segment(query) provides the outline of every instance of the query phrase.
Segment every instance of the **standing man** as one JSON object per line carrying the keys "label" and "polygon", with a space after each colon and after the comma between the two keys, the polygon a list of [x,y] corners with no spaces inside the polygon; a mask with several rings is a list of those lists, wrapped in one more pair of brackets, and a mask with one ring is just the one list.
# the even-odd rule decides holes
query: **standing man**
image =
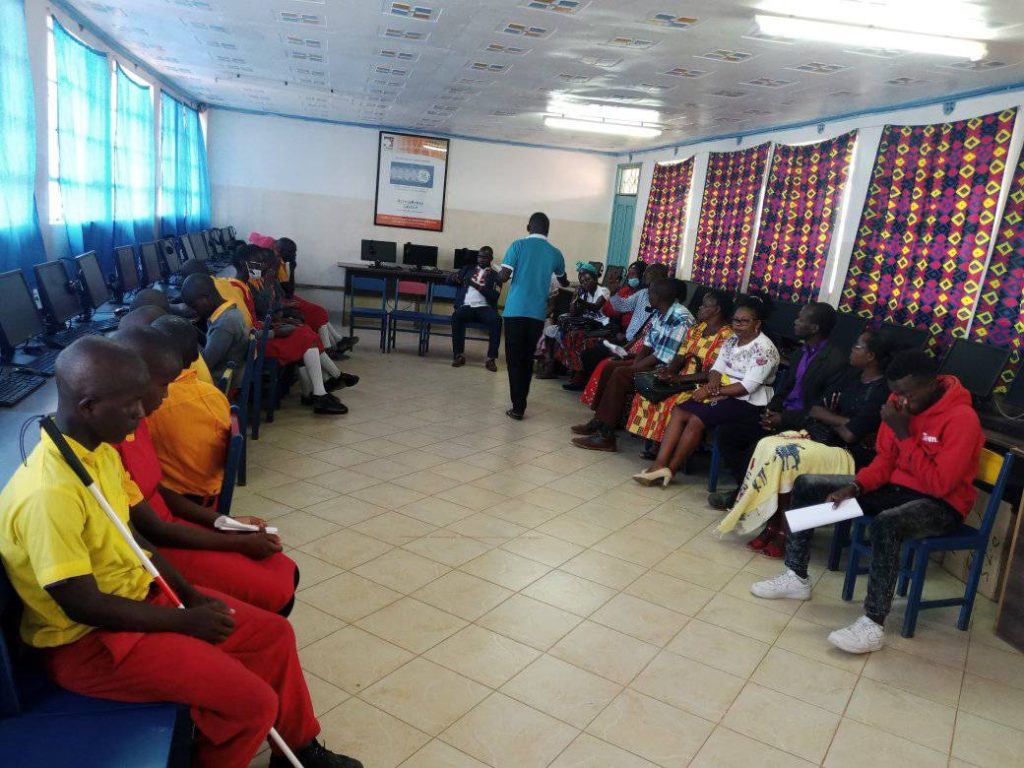
{"label": "standing man", "polygon": [[500,342],[502,320],[496,308],[500,294],[498,275],[491,267],[494,252],[490,246],[483,246],[478,252],[477,265],[467,264],[457,273],[452,274],[448,281],[458,286],[454,302],[452,325],[453,367],[462,367],[466,362],[464,354],[466,323],[484,323],[488,328],[489,342],[485,367],[492,372],[497,372],[496,359]]}
{"label": "standing man", "polygon": [[546,214],[538,212],[530,217],[527,228],[528,236],[512,243],[506,252],[498,277],[499,284],[512,279],[505,305],[505,348],[512,406],[505,414],[514,420],[522,420],[525,413],[532,374],[535,349],[543,330],[552,274],[563,288],[569,285],[565,272],[564,258],[560,250],[548,242],[550,223]]}

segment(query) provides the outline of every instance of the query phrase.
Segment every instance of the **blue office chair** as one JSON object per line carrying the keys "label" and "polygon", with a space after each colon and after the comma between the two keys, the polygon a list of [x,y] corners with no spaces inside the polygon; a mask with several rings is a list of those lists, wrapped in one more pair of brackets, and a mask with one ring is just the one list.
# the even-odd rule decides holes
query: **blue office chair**
{"label": "blue office chair", "polygon": [[[377,329],[380,333],[380,339],[379,346],[380,352],[386,352],[387,336],[390,323],[390,312],[387,302],[387,283],[383,278],[367,277],[353,277],[351,281],[352,295],[347,297],[349,305],[349,326],[350,336],[354,336],[355,329]],[[369,294],[380,298],[380,307],[372,306],[366,307],[356,306],[356,296],[360,294]],[[356,324],[359,317],[375,321],[373,324]]]}
{"label": "blue office chair", "polygon": [[[1010,452],[1002,456],[983,448],[975,481],[992,488],[980,528],[975,528],[964,523],[950,535],[906,540],[901,555],[901,566],[897,589],[897,595],[908,597],[901,633],[903,637],[913,637],[920,609],[961,606],[956,626],[963,631],[968,629],[989,540],[1013,462],[1013,456]],[[973,554],[964,593],[961,597],[932,600],[923,600],[922,595],[927,568],[932,552],[971,550]],[[873,518],[863,517],[853,520],[850,535],[850,554],[842,596],[847,601],[852,599],[858,575],[867,573],[868,569],[860,565],[861,556],[871,557],[871,545],[865,538]]]}
{"label": "blue office chair", "polygon": [[245,451],[245,436],[241,429],[238,406],[231,406],[231,422],[229,443],[225,461],[224,476],[216,507],[217,513],[230,516],[234,490],[242,468],[242,461]]}

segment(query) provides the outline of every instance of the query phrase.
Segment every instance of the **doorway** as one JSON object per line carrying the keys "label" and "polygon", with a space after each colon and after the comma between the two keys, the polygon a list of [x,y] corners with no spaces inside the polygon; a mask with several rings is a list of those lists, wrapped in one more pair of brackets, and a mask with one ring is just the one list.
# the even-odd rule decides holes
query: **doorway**
{"label": "doorway", "polygon": [[641,166],[640,164],[622,164],[617,167],[615,190],[606,263],[609,266],[626,266],[630,256],[630,249],[635,218]]}

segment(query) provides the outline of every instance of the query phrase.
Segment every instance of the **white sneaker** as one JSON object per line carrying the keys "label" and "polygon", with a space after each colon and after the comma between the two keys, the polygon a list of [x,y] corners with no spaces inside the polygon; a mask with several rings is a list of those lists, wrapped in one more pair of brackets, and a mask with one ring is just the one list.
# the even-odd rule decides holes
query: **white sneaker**
{"label": "white sneaker", "polygon": [[832,632],[828,637],[829,642],[840,649],[849,653],[860,654],[873,652],[882,649],[884,642],[884,631],[882,627],[866,616],[862,616],[849,626]]}
{"label": "white sneaker", "polygon": [[787,599],[808,600],[811,596],[811,585],[808,579],[801,578],[793,570],[788,570],[784,573],[771,579],[754,583],[750,588],[751,593],[758,597],[768,599]]}

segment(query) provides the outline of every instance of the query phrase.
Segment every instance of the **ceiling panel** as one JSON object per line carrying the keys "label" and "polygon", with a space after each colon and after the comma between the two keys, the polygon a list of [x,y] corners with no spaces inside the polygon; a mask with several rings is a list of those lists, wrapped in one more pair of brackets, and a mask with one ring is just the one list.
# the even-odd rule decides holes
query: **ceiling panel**
{"label": "ceiling panel", "polygon": [[[815,0],[854,9],[866,25],[893,4],[927,6],[929,23],[954,25],[961,13],[985,23],[987,52],[979,62],[873,48],[777,39],[758,33],[754,15],[779,8],[783,0],[720,0],[682,3],[671,0],[441,0],[421,4],[383,0],[77,0],[70,4],[103,31],[182,89],[211,105],[567,147],[621,151],[767,127],[1024,82],[1024,7],[1019,0],[870,0]],[[632,138],[562,131],[544,127],[545,112],[553,99],[659,110],[660,137]]]}

